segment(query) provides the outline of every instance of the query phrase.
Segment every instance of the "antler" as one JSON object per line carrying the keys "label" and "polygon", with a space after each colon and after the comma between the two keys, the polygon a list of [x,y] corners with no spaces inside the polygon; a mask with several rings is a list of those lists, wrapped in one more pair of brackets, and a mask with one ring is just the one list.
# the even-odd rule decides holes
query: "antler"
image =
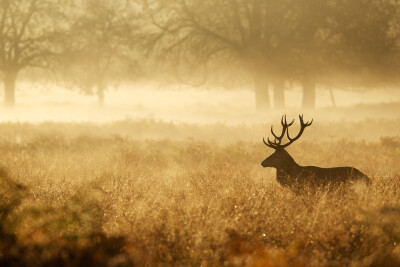
{"label": "antler", "polygon": [[[280,136],[278,136],[273,132],[273,128],[271,125],[271,132],[274,137],[274,142],[270,141],[268,137],[267,139],[267,143],[263,137],[263,140],[264,144],[269,147],[274,148],[272,149],[284,148],[288,146],[299,138],[302,134],[305,128],[311,125],[313,121],[313,119],[309,122],[304,123],[303,119],[303,115],[299,115],[299,119],[300,121],[301,127],[300,131],[296,137],[292,138],[289,135],[289,133],[288,128],[294,123],[294,119],[288,124],[287,122],[286,115],[284,115],[281,120],[282,128],[282,132]],[[283,138],[285,134],[285,131],[289,142],[287,143],[282,145],[281,143]]]}
{"label": "antler", "polygon": [[274,148],[281,145],[281,142],[286,132],[288,127],[292,125],[294,122],[294,120],[288,124],[287,121],[286,115],[283,115],[281,119],[282,128],[282,132],[280,136],[278,136],[274,133],[273,128],[273,126],[271,126],[271,132],[275,139],[274,142],[271,142],[268,137],[267,140],[267,142],[266,143],[264,137],[263,140],[264,144],[270,147]]}

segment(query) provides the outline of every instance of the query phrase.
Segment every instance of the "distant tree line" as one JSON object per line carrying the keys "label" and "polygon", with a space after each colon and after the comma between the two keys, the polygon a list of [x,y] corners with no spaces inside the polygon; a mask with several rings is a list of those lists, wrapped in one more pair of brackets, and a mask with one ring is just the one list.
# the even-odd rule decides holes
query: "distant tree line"
{"label": "distant tree line", "polygon": [[[203,85],[224,87],[230,89],[251,84],[254,88],[256,103],[258,109],[285,108],[284,93],[286,88],[295,84],[303,88],[302,104],[304,108],[315,108],[317,86],[348,89],[353,88],[368,88],[398,85],[400,66],[400,2],[392,0],[180,0],[173,1],[150,0],[0,0],[0,77],[4,82],[5,104],[12,106],[15,102],[16,82],[20,74],[35,70],[70,88],[77,88],[85,94],[97,94],[100,105],[104,104],[104,91],[114,83],[142,78],[150,80],[171,81],[199,86]],[[272,88],[273,98],[269,98],[269,88]]]}

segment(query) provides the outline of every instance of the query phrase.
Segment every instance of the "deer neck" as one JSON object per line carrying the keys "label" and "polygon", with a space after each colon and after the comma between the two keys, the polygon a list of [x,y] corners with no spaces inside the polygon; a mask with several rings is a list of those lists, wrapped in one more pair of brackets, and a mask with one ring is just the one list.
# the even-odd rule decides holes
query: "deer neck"
{"label": "deer neck", "polygon": [[297,173],[298,173],[300,167],[291,156],[288,155],[287,159],[284,160],[281,165],[277,167],[277,176],[293,176]]}

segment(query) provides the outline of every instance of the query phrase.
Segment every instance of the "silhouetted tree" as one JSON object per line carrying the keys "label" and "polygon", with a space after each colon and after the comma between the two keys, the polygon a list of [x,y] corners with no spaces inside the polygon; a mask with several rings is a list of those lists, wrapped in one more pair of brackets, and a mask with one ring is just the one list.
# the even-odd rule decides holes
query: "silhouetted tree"
{"label": "silhouetted tree", "polygon": [[147,43],[160,55],[168,59],[177,67],[184,65],[184,69],[196,69],[199,65],[206,66],[222,66],[228,73],[232,66],[247,73],[252,78],[255,89],[257,109],[270,108],[270,103],[268,91],[268,84],[272,81],[275,89],[274,93],[275,107],[282,107],[284,103],[283,94],[285,77],[287,65],[283,40],[289,32],[285,16],[288,12],[287,1],[279,2],[267,0],[254,0],[250,1],[234,0],[201,1],[197,0],[164,1],[148,0],[147,5],[147,10],[151,15],[152,22],[155,27]]}
{"label": "silhouetted tree", "polygon": [[316,81],[316,75],[320,74],[323,71],[326,64],[330,64],[327,60],[325,52],[328,48],[328,41],[326,35],[323,34],[330,30],[329,27],[327,18],[329,18],[329,1],[324,1],[312,0],[308,2],[300,0],[301,1],[293,1],[293,11],[298,14],[293,26],[295,36],[292,41],[295,49],[296,59],[297,74],[303,89],[302,108],[314,108],[316,97],[315,91]]}
{"label": "silhouetted tree", "polygon": [[15,89],[17,77],[21,70],[31,67],[48,67],[50,58],[55,52],[52,43],[54,39],[63,29],[63,19],[58,9],[62,6],[61,1],[57,2],[48,0],[0,0],[0,71],[2,72],[5,91],[5,104],[12,107],[15,103]]}
{"label": "silhouetted tree", "polygon": [[338,20],[342,24],[340,25],[342,40],[340,48],[344,56],[340,63],[340,69],[348,73],[353,73],[356,79],[353,85],[351,81],[347,84],[363,87],[369,87],[378,84],[387,84],[393,82],[396,78],[393,72],[395,66],[392,60],[398,52],[400,32],[393,27],[397,16],[396,9],[398,10],[399,4],[394,1],[369,1],[357,0],[359,1],[344,2],[345,6],[339,5]]}
{"label": "silhouetted tree", "polygon": [[128,1],[124,0],[116,1],[88,0],[75,5],[75,10],[71,19],[72,23],[69,33],[64,38],[63,66],[64,79],[76,86],[84,93],[97,95],[100,106],[104,105],[104,92],[109,86],[110,82],[115,81],[126,75],[127,69],[131,63],[128,55],[126,38],[131,35],[131,24],[129,22],[131,14],[131,10]]}
{"label": "silhouetted tree", "polygon": [[291,78],[303,85],[303,95],[302,104],[303,108],[315,108],[317,84],[343,87],[347,88],[353,86],[371,86],[371,78],[382,83],[391,80],[388,76],[390,68],[388,64],[388,59],[395,49],[395,38],[389,34],[394,17],[394,1],[367,1],[363,0],[347,1],[343,0],[329,1],[310,0],[304,1],[292,1],[290,8],[293,16],[292,31],[292,37],[287,43],[287,53],[291,54],[293,69]]}

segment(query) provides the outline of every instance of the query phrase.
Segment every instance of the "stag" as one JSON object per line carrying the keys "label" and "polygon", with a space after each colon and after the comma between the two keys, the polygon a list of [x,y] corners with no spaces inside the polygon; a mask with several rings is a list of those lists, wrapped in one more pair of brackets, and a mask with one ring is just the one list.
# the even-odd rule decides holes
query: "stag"
{"label": "stag", "polygon": [[[264,167],[272,167],[277,169],[276,178],[279,184],[295,191],[301,190],[307,188],[335,188],[342,184],[354,183],[359,181],[363,181],[370,186],[370,180],[367,176],[357,169],[352,167],[345,167],[323,168],[312,166],[302,166],[298,165],[285,149],[295,141],[300,138],[303,133],[305,128],[311,125],[313,121],[307,122],[303,122],[303,115],[299,115],[300,125],[301,127],[299,133],[293,138],[290,137],[289,132],[289,127],[293,125],[294,119],[289,123],[287,123],[286,115],[281,118],[282,131],[280,135],[275,134],[271,125],[271,132],[275,141],[271,141],[268,137],[266,142],[263,137],[263,141],[265,145],[275,150],[275,152],[260,164]],[[286,133],[288,141],[286,144],[281,143]]]}

